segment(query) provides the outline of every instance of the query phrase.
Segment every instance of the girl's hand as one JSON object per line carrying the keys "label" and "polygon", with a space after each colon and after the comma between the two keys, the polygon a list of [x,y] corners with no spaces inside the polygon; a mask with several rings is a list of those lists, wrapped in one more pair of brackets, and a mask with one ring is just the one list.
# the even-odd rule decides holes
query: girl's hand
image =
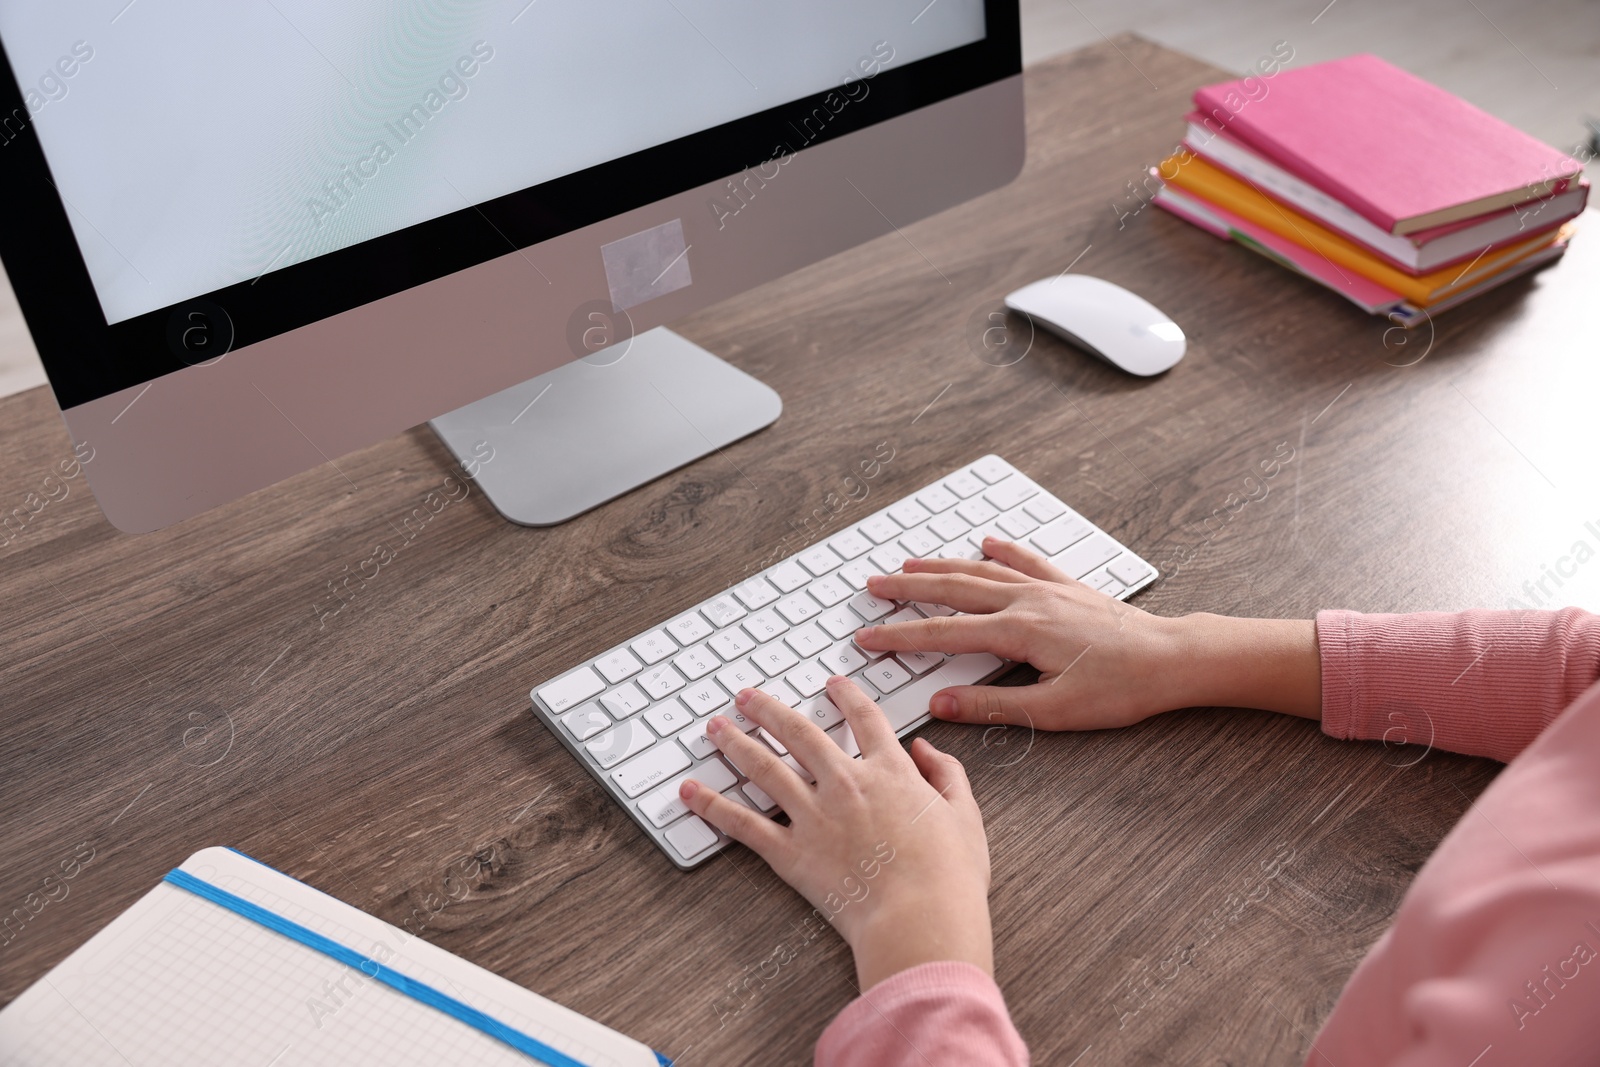
{"label": "girl's hand", "polygon": [[988,560],[906,559],[902,573],[869,577],[868,591],[882,599],[942,604],[966,614],[863,628],[854,637],[863,649],[889,651],[985,652],[1037,667],[1040,681],[1027,687],[956,686],[934,695],[929,710],[936,718],[980,724],[1016,723],[1054,731],[1121,727],[1173,708],[1213,705],[1264,708],[1315,718],[1320,717],[1320,662],[1311,621],[1251,620],[1200,614],[1173,619],[1155,616],[1093,590],[1067,576],[1034,551],[991,537],[982,545]]}
{"label": "girl's hand", "polygon": [[782,825],[691,780],[680,787],[680,795],[696,814],[753,850],[830,921],[853,950],[861,990],[919,963],[947,960],[967,961],[993,973],[988,895],[990,870],[982,819],[960,762],[919,738],[905,751],[880,709],[848,678],[830,678],[826,694],[845,715],[862,755],[849,757],[820,728],[764,692],[744,689],[735,699],[740,710],[781,742],[814,782],[795,772],[763,742],[743,733],[720,714],[711,718],[707,732],[731,761],[783,808],[790,825]]}

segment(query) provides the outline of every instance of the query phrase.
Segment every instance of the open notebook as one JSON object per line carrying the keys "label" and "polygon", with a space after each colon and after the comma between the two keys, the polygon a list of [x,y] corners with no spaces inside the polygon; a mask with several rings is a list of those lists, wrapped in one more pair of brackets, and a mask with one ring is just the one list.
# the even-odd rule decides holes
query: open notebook
{"label": "open notebook", "polygon": [[668,1062],[647,1047],[239,853],[214,846],[198,853],[0,1012],[0,1063],[37,1067],[125,1067],[245,1064],[268,1066],[468,1063],[508,1067],[542,1063],[554,1067],[657,1067]]}

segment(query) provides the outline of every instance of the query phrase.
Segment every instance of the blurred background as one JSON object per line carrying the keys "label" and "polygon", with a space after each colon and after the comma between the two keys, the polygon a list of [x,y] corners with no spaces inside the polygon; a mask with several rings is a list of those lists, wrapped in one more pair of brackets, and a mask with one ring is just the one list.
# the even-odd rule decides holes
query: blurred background
{"label": "blurred background", "polygon": [[[1024,63],[1031,64],[1129,30],[1230,71],[1244,71],[1280,39],[1293,46],[1296,66],[1364,51],[1371,52],[1449,90],[1553,146],[1572,152],[1594,134],[1585,119],[1600,120],[1600,0],[1233,0],[1022,0]],[[8,282],[0,271],[0,397],[42,385],[46,379]],[[1173,142],[1182,136],[1182,118],[1173,116]],[[1591,162],[1588,176],[1595,181],[1598,167]]]}

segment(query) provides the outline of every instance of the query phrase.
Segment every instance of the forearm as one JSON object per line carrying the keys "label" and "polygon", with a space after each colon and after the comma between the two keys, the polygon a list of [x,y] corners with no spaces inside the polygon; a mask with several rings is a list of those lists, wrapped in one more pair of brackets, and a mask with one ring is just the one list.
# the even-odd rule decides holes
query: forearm
{"label": "forearm", "polygon": [[1167,702],[1173,707],[1244,707],[1281,712],[1315,720],[1321,718],[1322,698],[1321,665],[1315,624],[1310,620],[1246,619],[1199,613],[1170,620],[1174,661],[1169,669],[1173,689]]}

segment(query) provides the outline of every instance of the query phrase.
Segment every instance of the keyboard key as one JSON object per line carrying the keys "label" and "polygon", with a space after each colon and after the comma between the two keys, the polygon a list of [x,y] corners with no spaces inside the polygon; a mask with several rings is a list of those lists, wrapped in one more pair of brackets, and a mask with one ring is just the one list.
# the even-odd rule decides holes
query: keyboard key
{"label": "keyboard key", "polygon": [[867,592],[860,592],[849,601],[849,607],[866,622],[872,622],[885,616],[894,610],[894,606],[892,602],[880,599]]}
{"label": "keyboard key", "polygon": [[883,619],[881,625],[891,625],[900,623],[921,621],[922,616],[912,608],[904,607]]}
{"label": "keyboard key", "polygon": [[896,542],[880,546],[871,553],[869,557],[872,563],[884,573],[894,573],[899,571],[903,563],[911,554]]}
{"label": "keyboard key", "polygon": [[752,611],[757,610],[777,600],[781,594],[764,578],[756,577],[733,589],[733,595],[745,608]]}
{"label": "keyboard key", "polygon": [[963,539],[946,546],[942,554],[949,558],[956,558],[977,561],[983,560],[985,556],[981,548]]}
{"label": "keyboard key", "polygon": [[677,740],[687,748],[691,755],[698,759],[703,759],[717,751],[717,746],[709,737],[707,730],[709,720],[699,720],[677,735]]}
{"label": "keyboard key", "polygon": [[956,512],[962,519],[975,526],[990,522],[998,516],[999,511],[980,498],[966,501],[957,507]]}
{"label": "keyboard key", "polygon": [[824,607],[831,607],[849,598],[855,592],[848,582],[835,575],[829,575],[813,582],[805,591]]}
{"label": "keyboard key", "polygon": [[615,720],[620,721],[642,710],[651,702],[635,683],[631,682],[612,691],[601,698],[601,703]]}
{"label": "keyboard key", "polygon": [[844,720],[843,712],[825,695],[816,695],[802,702],[796,710],[821,729],[827,730]]}
{"label": "keyboard key", "polygon": [[725,663],[733,660],[757,647],[759,642],[752,638],[740,627],[731,627],[711,639],[707,644]]}
{"label": "keyboard key", "polygon": [[988,489],[983,495],[985,500],[1001,512],[1009,511],[1030,498],[1038,494],[1039,490],[1032,483],[1018,475],[1005,479]]}
{"label": "keyboard key", "polygon": [[989,675],[1002,666],[1002,660],[985,653],[975,653],[951,657],[940,668],[893,692],[881,697],[878,702],[893,728],[898,732],[927,715],[928,703],[932,696],[941,689],[954,685],[972,684]]}
{"label": "keyboard key", "polygon": [[1068,509],[1057,500],[1046,494],[1041,494],[1025,504],[1024,511],[1040,523],[1047,523],[1067,513]]}
{"label": "keyboard key", "polygon": [[828,542],[828,546],[843,559],[850,560],[857,558],[871,549],[873,542],[855,529],[850,529],[836,536]]}
{"label": "keyboard key", "polygon": [[803,698],[813,697],[822,691],[829,676],[834,672],[820,664],[818,660],[812,659],[802,663],[785,674],[784,679]]}
{"label": "keyboard key", "polygon": [[1105,585],[1098,587],[1097,591],[1115,599],[1121,597],[1126,591],[1128,587],[1111,577]]}
{"label": "keyboard key", "polygon": [[960,537],[970,529],[970,525],[957,514],[953,512],[948,512],[937,516],[929,522],[928,529],[937,536],[946,541],[953,541]]}
{"label": "keyboard key", "polygon": [[750,656],[750,662],[754,663],[767,677],[776,677],[789,669],[799,661],[799,657],[782,641],[775,641],[763,646]]}
{"label": "keyboard key", "polygon": [[736,784],[738,778],[721,759],[711,759],[677,775],[638,799],[639,812],[658,829],[690,812],[677,793],[683,782],[692,779],[707,788],[720,792]]}
{"label": "keyboard key", "polygon": [[859,530],[875,544],[881,544],[897,536],[901,531],[901,527],[886,515],[877,515],[867,520],[860,525]]}
{"label": "keyboard key", "polygon": [[778,738],[763,726],[756,731],[756,735],[763,741],[778,755],[787,755],[789,751]]}
{"label": "keyboard key", "polygon": [[799,703],[800,698],[793,688],[781,679],[772,679],[757,687],[791,709]]}
{"label": "keyboard key", "polygon": [[593,701],[582,705],[562,717],[561,721],[576,740],[583,741],[608,728],[611,724],[611,720]]}
{"label": "keyboard key", "polygon": [[852,758],[858,757],[861,753],[848,723],[842,723],[834,728],[826,731],[826,735],[848,756]]}
{"label": "keyboard key", "polygon": [[972,466],[971,471],[984,481],[992,485],[1012,474],[1012,468],[1002,460],[995,456],[990,455],[983,458]]}
{"label": "keyboard key", "polygon": [[901,664],[915,676],[921,676],[939,666],[946,658],[942,653],[926,651],[919,651],[907,652],[896,652],[896,657]]}
{"label": "keyboard key", "polygon": [[777,807],[776,802],[753,782],[746,782],[739,788],[758,810],[764,813],[773,812]]}
{"label": "keyboard key", "polygon": [[914,602],[913,606],[925,617],[946,617],[956,614],[955,610],[946,605],[920,602]]}
{"label": "keyboard key", "polygon": [[1002,516],[998,521],[998,526],[1012,540],[1018,540],[1039,527],[1039,523],[1021,509],[1017,509]]}
{"label": "keyboard key", "polygon": [[743,732],[748,734],[757,728],[757,724],[735,706],[730,704],[727,708],[722,709],[720,713],[730,720],[733,724]]}
{"label": "keyboard key", "polygon": [[639,684],[652,699],[661,700],[685,686],[687,682],[678,671],[669,664],[664,664],[646,671],[639,679]]}
{"label": "keyboard key", "polygon": [[943,539],[934,536],[927,527],[912,530],[901,537],[898,543],[912,556],[921,557],[933,554],[943,547]]}
{"label": "keyboard key", "polygon": [[887,657],[868,667],[863,674],[881,694],[888,694],[911,680],[912,675],[892,658]]}
{"label": "keyboard key", "polygon": [[892,506],[888,511],[889,516],[907,530],[915,527],[930,518],[932,513],[914,500],[904,500]]}
{"label": "keyboard key", "polygon": [[1150,572],[1150,567],[1141,560],[1129,554],[1125,553],[1111,562],[1107,569],[1111,575],[1126,586],[1134,585],[1145,578]]}
{"label": "keyboard key", "polygon": [[916,500],[931,513],[939,514],[958,504],[958,498],[952,493],[941,485],[936,485],[916,494]]}
{"label": "keyboard key", "polygon": [[657,629],[633,641],[630,647],[646,665],[653,665],[677,652],[677,646],[664,631]]}
{"label": "keyboard key", "polygon": [[811,656],[827,648],[832,642],[816,622],[809,622],[792,630],[783,639],[800,658]]}
{"label": "keyboard key", "polygon": [[806,585],[812,578],[798,563],[791,560],[777,565],[766,575],[767,579],[783,593],[787,594]]}
{"label": "keyboard key", "polygon": [[781,601],[775,606],[775,610],[791,625],[797,625],[810,619],[821,613],[823,607],[806,592],[802,591]]}
{"label": "keyboard key", "polygon": [[641,670],[643,665],[627,649],[617,649],[595,660],[595,666],[611,685],[620,682]]}
{"label": "keyboard key", "polygon": [[669,623],[665,628],[680,646],[689,646],[715,632],[715,628],[702,617],[699,612],[693,612]]}
{"label": "keyboard key", "polygon": [[814,547],[800,554],[797,558],[800,564],[813,576],[819,577],[828,573],[844,561],[825,544]]}
{"label": "keyboard key", "polygon": [[585,667],[541,688],[537,691],[539,698],[556,714],[562,713],[597,695],[605,689],[606,684],[599,674],[589,667]]}
{"label": "keyboard key", "polygon": [[679,699],[697,716],[706,716],[730,703],[732,697],[721,688],[717,681],[707,679],[689,686],[679,695]]}
{"label": "keyboard key", "polygon": [[716,680],[732,695],[736,696],[741,689],[758,687],[765,679],[765,675],[747,659],[740,659],[730,664],[716,674]]}
{"label": "keyboard key", "polygon": [[943,484],[951,493],[964,500],[982,491],[985,487],[985,483],[967,472],[962,472],[945,479]]}
{"label": "keyboard key", "polygon": [[691,681],[701,678],[717,669],[721,664],[721,660],[704,645],[687,650],[672,661],[674,667],[687,679]]}
{"label": "keyboard key", "polygon": [[702,606],[701,613],[716,629],[721,629],[744,617],[747,612],[731,594],[718,597]]}
{"label": "keyboard key", "polygon": [[855,590],[864,590],[869,577],[883,572],[868,559],[859,559],[851,562],[840,568],[836,576],[842,578]]}
{"label": "keyboard key", "polygon": [[641,752],[655,743],[657,737],[641,719],[634,719],[623,723],[586,743],[585,748],[597,764],[603,769],[608,769]]}
{"label": "keyboard key", "polygon": [[721,794],[732,802],[748,809],[755,810],[754,806],[744,794],[737,788],[724,790]]}
{"label": "keyboard key", "polygon": [[611,776],[629,797],[635,797],[680,771],[688,768],[692,762],[686,751],[677,744],[661,744],[611,771]]}
{"label": "keyboard key", "polygon": [[1091,526],[1079,516],[1071,515],[1059,521],[1045,527],[1029,538],[1033,545],[1042,553],[1048,556],[1056,555],[1091,532]]}
{"label": "keyboard key", "polygon": [[842,640],[818,656],[819,663],[830,673],[840,675],[848,675],[868,663],[867,659],[856,647],[852,641]]}
{"label": "keyboard key", "polygon": [[1080,578],[1118,555],[1121,549],[1105,535],[1097,533],[1085,538],[1065,551],[1051,558],[1051,562],[1074,579]]}
{"label": "keyboard key", "polygon": [[675,851],[686,861],[694,858],[717,843],[717,834],[701,819],[695,815],[690,815],[668,828],[664,835]]}
{"label": "keyboard key", "polygon": [[644,714],[644,719],[658,735],[667,737],[688,726],[694,721],[694,715],[688,708],[676,701],[659,703]]}
{"label": "keyboard key", "polygon": [[787,622],[774,610],[766,610],[750,616],[742,624],[745,631],[760,644],[765,642],[777,638],[789,629]]}
{"label": "keyboard key", "polygon": [[843,606],[824,614],[815,622],[835,640],[844,640],[862,626],[862,619],[847,606]]}
{"label": "keyboard key", "polygon": [[965,539],[972,546],[980,549],[984,540],[988,537],[992,536],[1004,539],[1004,534],[997,522],[987,522],[973,528],[967,535]]}

